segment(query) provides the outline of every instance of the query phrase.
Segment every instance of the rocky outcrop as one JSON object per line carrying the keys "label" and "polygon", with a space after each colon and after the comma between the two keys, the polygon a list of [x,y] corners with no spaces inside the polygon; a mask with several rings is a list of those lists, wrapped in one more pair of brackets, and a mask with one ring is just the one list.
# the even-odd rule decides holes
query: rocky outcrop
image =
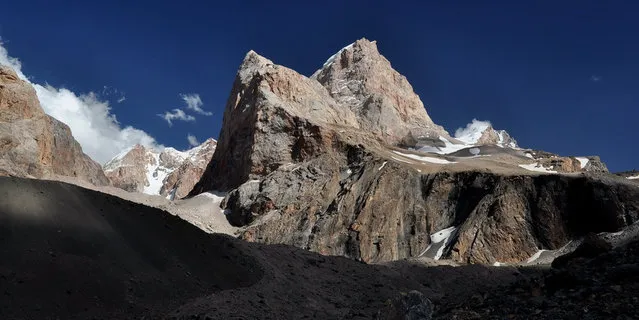
{"label": "rocky outcrop", "polygon": [[[411,257],[450,258],[460,262],[509,263],[525,261],[542,249],[556,249],[590,232],[614,231],[637,220],[639,213],[639,190],[627,181],[602,175],[549,175],[542,163],[546,158],[517,147],[510,136],[487,125],[468,131],[468,141],[455,141],[435,127],[409,86],[378,53],[373,43],[362,40],[341,51],[310,79],[250,52],[240,67],[225,113],[219,146],[201,180],[194,188],[191,195],[211,190],[229,192],[222,205],[231,224],[241,228],[241,238],[252,241],[289,244],[324,254],[344,256],[368,262],[381,262]],[[421,144],[430,141],[442,142],[432,154],[396,148],[411,139]],[[566,158],[565,172],[584,172],[599,159],[590,158]],[[385,124],[383,117],[376,118],[370,109],[390,114],[393,123]],[[376,102],[373,109],[359,108],[353,99]],[[339,80],[360,79],[337,92]],[[419,122],[424,124],[422,133],[415,135]],[[411,113],[418,122],[402,117]],[[533,167],[534,160],[541,168]]]}
{"label": "rocky outcrop", "polygon": [[633,171],[629,171],[617,173],[615,175],[619,176],[626,179],[631,182],[636,183],[634,184],[639,184],[639,171],[635,170],[631,170]]}
{"label": "rocky outcrop", "polygon": [[170,193],[175,198],[181,198],[187,195],[200,179],[215,150],[217,143],[214,139],[210,138],[200,145],[189,150],[182,152],[172,148],[165,148],[161,150],[156,150],[138,145],[124,151],[105,164],[104,170],[112,185],[130,192],[139,192],[154,195],[168,196]]}
{"label": "rocky outcrop", "polygon": [[607,167],[598,156],[576,157],[567,157],[539,150],[532,151],[528,151],[529,157],[536,160],[541,166],[550,170],[564,173],[587,172],[609,173]]}
{"label": "rocky outcrop", "polygon": [[109,183],[102,170],[100,165],[83,153],[80,145],[73,137],[71,131],[67,125],[45,114],[39,103],[34,89],[30,84],[18,78],[17,74],[11,69],[5,66],[0,66],[0,175],[5,175],[21,177],[48,178],[58,175],[78,178],[96,185],[105,185]]}
{"label": "rocky outcrop", "polygon": [[517,147],[517,143],[515,139],[508,134],[505,130],[496,130],[491,126],[483,131],[480,137],[477,142],[477,144],[482,145],[497,145],[503,147],[509,147],[513,148]]}

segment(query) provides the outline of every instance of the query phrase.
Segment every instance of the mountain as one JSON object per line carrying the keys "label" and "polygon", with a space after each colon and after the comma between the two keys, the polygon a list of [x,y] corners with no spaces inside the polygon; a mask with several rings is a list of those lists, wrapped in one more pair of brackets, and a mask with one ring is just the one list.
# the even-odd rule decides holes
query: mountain
{"label": "mountain", "polygon": [[528,261],[540,252],[559,252],[569,243],[574,243],[590,232],[615,232],[638,220],[639,212],[639,189],[626,179],[611,175],[597,157],[566,157],[519,147],[510,135],[486,125],[476,124],[452,136],[432,121],[408,83],[377,50],[374,42],[361,39],[341,50],[309,78],[260,56],[251,50],[240,67],[227,103],[218,147],[202,178],[193,189],[191,195],[212,190],[228,193],[222,204],[230,223],[241,228],[241,238],[251,241],[288,244],[329,255],[340,255],[367,262],[382,262],[413,257],[445,258],[460,262],[498,264]]}
{"label": "mountain", "polygon": [[33,87],[25,81],[21,80],[11,68],[0,65],[0,175],[37,178],[53,178],[57,176],[63,176],[74,177],[98,185],[105,185],[109,182],[99,164],[83,153],[81,146],[73,137],[71,131],[67,125],[44,113],[41,107]]}
{"label": "mountain", "polygon": [[186,151],[181,152],[173,148],[165,148],[161,150],[150,149],[140,145],[136,145],[122,152],[106,163],[103,168],[112,185],[130,192],[140,192],[152,195],[160,195],[173,198],[181,198],[187,195],[201,176],[214,153],[217,143],[214,139],[210,138],[200,145]]}

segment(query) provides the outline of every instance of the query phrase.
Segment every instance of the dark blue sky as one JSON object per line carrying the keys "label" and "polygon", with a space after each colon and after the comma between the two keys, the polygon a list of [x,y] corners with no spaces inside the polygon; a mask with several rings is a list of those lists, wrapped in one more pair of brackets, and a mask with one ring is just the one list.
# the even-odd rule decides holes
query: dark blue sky
{"label": "dark blue sky", "polygon": [[[639,65],[639,3],[632,1],[491,1],[481,5],[474,1],[422,1],[411,4],[398,1],[325,1],[309,4],[304,1],[282,1],[264,2],[226,1],[221,4],[211,1],[134,1],[26,1],[7,1],[0,12],[0,34],[10,54],[23,62],[23,71],[36,81],[68,88],[78,93],[100,90],[105,85],[126,93],[126,102],[111,105],[121,125],[132,125],[149,133],[161,143],[179,148],[187,148],[186,133],[193,133],[201,140],[219,134],[223,110],[238,66],[247,51],[252,49],[274,61],[308,75],[321,66],[328,57],[344,46],[362,37],[378,41],[378,47],[398,71],[406,76],[424,102],[431,117],[451,132],[476,118],[491,121],[497,129],[506,129],[524,147],[536,148],[567,155],[600,155],[614,172],[638,167]],[[183,106],[179,93],[199,93],[204,103],[203,108],[215,112],[211,117],[199,116],[196,122],[177,122],[170,129],[157,113]]]}

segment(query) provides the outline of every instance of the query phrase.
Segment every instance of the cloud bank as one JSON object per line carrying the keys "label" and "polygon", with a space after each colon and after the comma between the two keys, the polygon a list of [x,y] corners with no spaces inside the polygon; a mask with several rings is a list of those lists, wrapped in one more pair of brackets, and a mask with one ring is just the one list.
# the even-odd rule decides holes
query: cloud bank
{"label": "cloud bank", "polygon": [[130,126],[122,127],[111,110],[108,102],[99,100],[95,93],[77,94],[65,88],[56,88],[47,84],[32,83],[22,72],[20,60],[9,55],[1,40],[0,43],[0,64],[7,65],[13,68],[20,78],[31,83],[35,89],[39,100],[42,107],[47,114],[61,121],[69,126],[75,139],[80,143],[84,152],[97,162],[103,164],[125,149],[135,144],[139,144],[152,148],[162,148],[155,139],[145,132]]}

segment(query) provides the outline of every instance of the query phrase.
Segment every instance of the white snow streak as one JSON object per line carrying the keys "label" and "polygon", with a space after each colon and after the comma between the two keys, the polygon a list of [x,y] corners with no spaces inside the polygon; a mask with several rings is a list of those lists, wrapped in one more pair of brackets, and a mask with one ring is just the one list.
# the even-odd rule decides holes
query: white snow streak
{"label": "white snow streak", "polygon": [[532,164],[520,164],[519,167],[520,167],[527,170],[535,172],[550,173],[557,173],[557,171],[555,171],[549,170],[544,167],[538,163],[534,163]]}
{"label": "white snow streak", "polygon": [[385,161],[378,169],[378,171],[381,171],[387,163],[389,161]]}
{"label": "white snow streak", "polygon": [[[397,151],[392,151],[395,153],[399,155],[419,161],[432,163],[439,164],[450,164],[455,163],[457,162],[452,162],[445,159],[443,159],[432,157],[422,156],[402,153]],[[397,160],[399,159],[394,158]]]}

